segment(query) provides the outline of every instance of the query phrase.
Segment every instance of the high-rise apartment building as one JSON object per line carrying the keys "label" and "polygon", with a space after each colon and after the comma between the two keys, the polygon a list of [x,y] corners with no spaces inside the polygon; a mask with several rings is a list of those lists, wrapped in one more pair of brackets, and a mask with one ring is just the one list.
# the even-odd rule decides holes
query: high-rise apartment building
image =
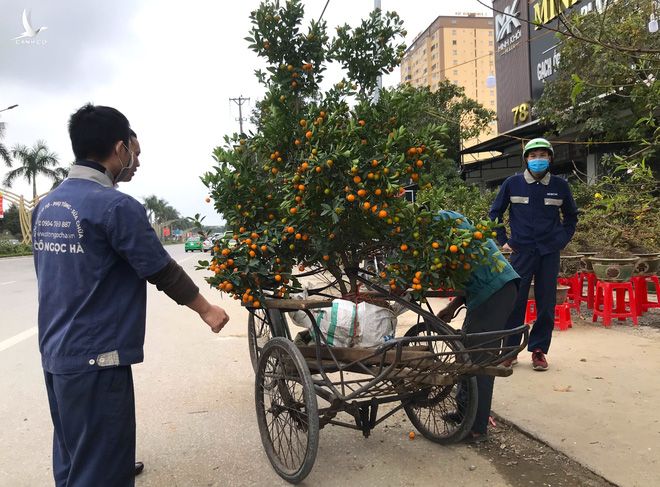
{"label": "high-rise apartment building", "polygon": [[[494,54],[494,22],[492,17],[479,16],[475,13],[464,16],[438,16],[430,26],[416,37],[411,46],[407,49],[401,64],[401,83],[407,82],[415,86],[428,86],[432,89],[437,88],[439,82],[446,79],[464,88],[466,96],[476,100],[489,109],[496,111],[496,88],[487,86],[487,78],[495,75]],[[468,147],[497,134],[496,124],[492,123],[487,133],[483,133],[477,139],[462,141],[463,147]],[[470,156],[464,163],[479,159],[475,156]]]}

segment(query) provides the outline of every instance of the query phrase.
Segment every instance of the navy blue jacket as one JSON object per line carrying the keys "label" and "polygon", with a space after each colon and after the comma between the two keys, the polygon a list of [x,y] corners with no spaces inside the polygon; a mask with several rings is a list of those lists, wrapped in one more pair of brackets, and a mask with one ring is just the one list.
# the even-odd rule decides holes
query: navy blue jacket
{"label": "navy blue jacket", "polygon": [[516,251],[526,251],[537,250],[543,255],[559,251],[565,247],[571,239],[576,229],[578,210],[567,182],[563,179],[547,173],[541,181],[535,181],[527,170],[521,174],[517,174],[506,179],[502,185],[489,213],[490,218],[501,223],[508,207],[511,235],[509,239],[504,227],[497,228],[497,240],[500,245],[507,243]]}
{"label": "navy blue jacket", "polygon": [[96,370],[100,367],[126,365],[142,361],[146,311],[146,278],[163,269],[171,260],[148,221],[144,207],[133,198],[116,190],[107,175],[93,168],[74,165],[67,180],[43,199],[34,210],[32,218],[34,261],[38,282],[39,308],[38,314],[39,342],[44,371],[57,374]]}

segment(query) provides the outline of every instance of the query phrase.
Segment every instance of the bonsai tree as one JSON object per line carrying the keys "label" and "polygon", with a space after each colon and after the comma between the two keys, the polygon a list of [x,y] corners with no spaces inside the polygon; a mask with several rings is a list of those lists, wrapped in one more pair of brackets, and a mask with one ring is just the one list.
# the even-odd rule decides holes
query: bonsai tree
{"label": "bonsai tree", "polygon": [[[264,294],[285,297],[300,287],[293,271],[319,266],[337,279],[340,292],[345,295],[358,291],[358,284],[350,272],[346,280],[344,270],[355,268],[366,257],[377,251],[386,257],[387,269],[378,277],[392,289],[411,289],[419,295],[426,288],[459,287],[467,279],[472,265],[485,257],[484,241],[492,233],[492,222],[477,221],[475,230],[459,229],[460,221],[436,219],[431,212],[403,199],[403,186],[414,183],[425,189],[431,187],[430,168],[444,159],[448,130],[425,115],[434,110],[431,91],[407,86],[382,90],[374,98],[379,76],[395,69],[404,51],[402,22],[395,13],[374,12],[356,28],[341,26],[330,40],[324,22],[312,22],[302,29],[303,7],[301,1],[293,0],[281,5],[274,1],[264,1],[251,15],[250,46],[269,66],[255,74],[267,91],[252,115],[256,133],[226,135],[224,144],[214,150],[215,166],[201,178],[238,244],[231,247],[229,241],[218,241],[211,261],[199,263],[214,272],[207,280],[212,285],[257,308]],[[346,76],[326,91],[319,89],[327,62],[338,62]]]}
{"label": "bonsai tree", "polygon": [[608,175],[602,177],[592,186],[581,182],[574,186],[576,201],[580,210],[580,216],[574,240],[582,250],[607,251],[607,255],[612,255],[613,251],[640,253],[647,253],[660,250],[660,215],[657,209],[660,205],[660,199],[657,194],[657,184],[650,169],[643,159],[631,161],[618,157],[612,157],[604,162]]}

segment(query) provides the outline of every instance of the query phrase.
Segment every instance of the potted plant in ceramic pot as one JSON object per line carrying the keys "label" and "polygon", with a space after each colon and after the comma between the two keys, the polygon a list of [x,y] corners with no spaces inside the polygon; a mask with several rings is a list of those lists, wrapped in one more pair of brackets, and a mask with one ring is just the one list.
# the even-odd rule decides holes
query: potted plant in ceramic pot
{"label": "potted plant in ceramic pot", "polygon": [[646,263],[638,270],[648,272],[658,263],[654,260],[660,256],[651,249],[660,248],[660,216],[657,210],[660,205],[660,200],[656,195],[657,184],[650,169],[641,161],[632,161],[614,157],[604,160],[604,166],[609,175],[603,176],[596,184],[580,186],[577,191],[581,196],[581,213],[575,240],[581,244],[601,251],[587,258],[599,280],[621,282],[631,278],[640,260],[640,256],[635,254],[641,252]]}

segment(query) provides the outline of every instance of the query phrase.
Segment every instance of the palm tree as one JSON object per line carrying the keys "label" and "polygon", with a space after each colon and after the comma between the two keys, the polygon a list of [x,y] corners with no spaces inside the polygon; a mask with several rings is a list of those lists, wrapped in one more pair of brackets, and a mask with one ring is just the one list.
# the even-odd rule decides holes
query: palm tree
{"label": "palm tree", "polygon": [[52,190],[59,186],[68,176],[69,172],[69,168],[59,167],[58,167],[54,170],[55,174],[55,178],[52,186],[51,189]]}
{"label": "palm tree", "polygon": [[154,195],[144,198],[143,206],[145,207],[149,221],[152,223],[156,223],[157,215],[159,215],[163,208],[167,203],[163,200]]}
{"label": "palm tree", "polygon": [[[13,157],[19,161],[22,165],[10,171],[6,176],[3,182],[6,186],[10,187],[17,178],[22,177],[33,184],[33,198],[36,199],[37,195],[36,180],[37,176],[42,175],[54,180],[57,176],[56,172],[53,168],[57,166],[58,162],[57,155],[49,150],[44,141],[38,140],[31,148],[24,145],[17,145],[13,148],[12,153]],[[13,167],[10,161],[7,166]]]}
{"label": "palm tree", "polygon": [[7,166],[11,168],[11,160],[10,156],[9,151],[6,147],[1,141],[4,137],[5,128],[4,123],[0,123],[0,160],[4,161]]}

